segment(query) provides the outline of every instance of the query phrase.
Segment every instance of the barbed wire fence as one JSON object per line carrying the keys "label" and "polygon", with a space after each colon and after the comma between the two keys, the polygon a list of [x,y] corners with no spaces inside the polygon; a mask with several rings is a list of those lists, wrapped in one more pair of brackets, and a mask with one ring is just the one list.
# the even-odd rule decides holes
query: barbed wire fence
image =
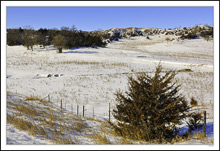
{"label": "barbed wire fence", "polygon": [[[53,98],[52,95],[60,92],[58,91],[56,92],[50,93],[41,99],[47,101],[51,103],[59,108],[61,112],[67,112],[75,114],[78,116],[81,116],[87,118],[99,119],[103,119],[107,121],[111,122],[112,118],[113,104],[110,104],[112,103],[106,101],[106,106],[101,108],[105,110],[107,111],[101,114],[95,111],[101,110],[100,109],[100,107],[93,105],[80,105],[76,103],[70,103],[63,99],[56,96],[55,95],[56,99]],[[207,106],[199,106],[194,107],[188,111],[190,112],[194,112],[196,111],[201,113],[202,115],[203,113],[203,131],[205,137],[207,132],[207,130],[206,132],[207,124],[207,120],[212,119],[213,119],[213,114],[212,114]],[[28,97],[26,96],[21,94],[15,93],[18,96],[24,98]]]}
{"label": "barbed wire fence", "polygon": [[[51,103],[59,108],[62,112],[66,112],[73,113],[79,116],[92,118],[97,119],[102,119],[106,120],[111,121],[112,118],[113,104],[108,101],[106,101],[105,106],[102,106],[100,107],[94,104],[87,104],[89,105],[83,104],[85,105],[81,104],[82,105],[75,103],[77,102],[71,102],[67,101],[64,99],[57,97],[58,96],[53,97],[53,94],[57,93],[58,92],[53,92],[53,93],[49,93],[47,96],[43,97],[43,100],[45,100]],[[102,113],[100,113],[100,108],[102,108],[102,110],[106,110],[106,112]]]}
{"label": "barbed wire fence", "polygon": [[[88,108],[87,109],[87,105],[82,105],[71,103],[66,103],[64,99],[60,99],[60,101],[57,101],[57,106],[60,107],[62,111],[68,111],[75,114],[83,117],[87,117],[94,118],[94,119],[103,117],[103,119],[108,120],[110,123],[112,119],[113,104],[106,102],[105,110],[107,111],[102,114],[102,115],[97,113],[96,110],[99,110],[100,107],[93,105]],[[213,119],[213,115],[210,111],[208,107],[204,106],[198,106],[194,107],[188,111],[190,112],[198,112],[202,114],[203,116],[203,128],[204,136],[206,136],[206,130],[207,120],[212,119]],[[49,102],[51,97],[50,95],[52,94],[48,94],[46,97]],[[75,105],[75,109],[74,107]],[[90,108],[90,112],[89,110]]]}

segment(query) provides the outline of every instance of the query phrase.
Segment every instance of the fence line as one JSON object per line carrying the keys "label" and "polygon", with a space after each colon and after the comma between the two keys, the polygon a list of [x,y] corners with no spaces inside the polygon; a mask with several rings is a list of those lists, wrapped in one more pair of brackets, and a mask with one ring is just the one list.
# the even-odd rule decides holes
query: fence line
{"label": "fence line", "polygon": [[[204,119],[203,125],[204,129],[203,133],[204,131],[204,137],[206,137],[206,120],[210,118],[207,118],[207,114],[208,115],[212,113],[207,113],[206,109],[208,108],[200,107],[196,107],[198,108],[195,108],[188,111],[194,111],[198,110],[199,111],[203,111],[203,119],[204,117],[203,121]],[[111,122],[111,103],[108,103],[108,117],[108,121]],[[86,112],[86,106],[84,105],[82,105],[82,117],[86,117],[85,110]],[[92,110],[92,117],[95,118],[95,109],[93,105]],[[77,106],[77,109],[76,114],[79,115],[79,105],[77,104],[76,108]],[[71,111],[73,114],[73,104],[71,103],[70,102],[71,106]],[[65,110],[67,110],[66,105],[67,104],[65,101]],[[105,114],[104,112],[104,116],[106,119],[107,113],[106,115],[107,111]],[[61,100],[61,109],[62,107],[62,98]],[[49,100],[49,97],[48,98]]]}
{"label": "fence line", "polygon": [[[200,107],[199,105],[199,107],[189,110],[190,111],[197,111],[195,110],[203,111],[203,116],[204,124],[203,122],[204,130],[204,136],[206,136],[206,123],[207,119],[211,119],[206,116],[212,113],[207,113],[206,109],[208,108]],[[108,103],[108,120],[110,123],[111,119],[111,103]],[[55,102],[51,101],[51,97],[50,94],[55,94],[53,93],[49,93],[47,96],[42,99],[43,100],[47,98],[48,98],[48,102],[52,102],[55,106],[56,105]],[[60,99],[60,107],[62,113],[63,111],[63,106],[64,100],[62,99]],[[83,104],[82,112],[82,116],[85,117],[86,106],[84,105]],[[93,105],[92,112],[92,116],[94,119],[95,115],[95,109]],[[16,95],[20,97],[24,97],[26,98],[27,96],[20,94],[16,93]],[[77,109],[76,114],[79,115],[79,106],[77,103]],[[71,111],[73,114],[73,104],[71,103],[70,102],[71,106]],[[66,105],[67,104],[65,101],[65,110],[68,111]],[[57,105],[59,108],[59,98],[57,101]],[[105,113],[104,114],[105,117],[107,112]],[[57,93],[56,91],[55,93]]]}
{"label": "fence line", "polygon": [[[191,109],[188,111],[205,110],[203,111],[204,117],[204,135],[206,131],[206,120],[211,118],[207,118],[207,114],[208,115],[212,113],[207,113],[206,110],[208,108],[200,107],[199,105],[199,107]],[[111,120],[111,105],[109,102],[108,117],[109,123]],[[82,113],[83,117],[85,117],[85,112],[86,110],[84,105],[83,104]],[[49,103],[50,101],[50,94],[53,94],[58,92],[58,91],[53,93],[49,93],[45,98],[42,99],[48,98]],[[95,109],[93,106],[92,111],[92,116],[94,119],[95,115]],[[77,115],[79,115],[79,105],[77,105]],[[62,100],[61,98],[61,103],[60,108],[61,106],[61,112],[63,108],[62,107]],[[71,111],[73,114],[73,108],[71,103]],[[65,110],[67,110],[66,105],[66,101],[65,104]],[[104,116],[106,116],[105,113]]]}

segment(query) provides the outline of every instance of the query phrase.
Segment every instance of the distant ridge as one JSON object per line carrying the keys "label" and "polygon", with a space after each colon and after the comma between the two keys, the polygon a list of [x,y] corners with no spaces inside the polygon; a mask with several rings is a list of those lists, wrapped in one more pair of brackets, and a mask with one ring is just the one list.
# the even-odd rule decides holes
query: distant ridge
{"label": "distant ridge", "polygon": [[189,34],[193,35],[192,34],[196,37],[208,35],[209,36],[213,36],[213,27],[208,25],[197,25],[193,27],[174,28],[172,30],[171,28],[167,29],[157,28],[140,28],[136,27],[120,28],[112,28],[107,30],[101,31],[105,33],[105,34],[109,34],[112,37],[122,38],[123,37],[138,36],[145,36],[162,34],[169,35],[182,36],[182,37],[186,36],[186,38]]}

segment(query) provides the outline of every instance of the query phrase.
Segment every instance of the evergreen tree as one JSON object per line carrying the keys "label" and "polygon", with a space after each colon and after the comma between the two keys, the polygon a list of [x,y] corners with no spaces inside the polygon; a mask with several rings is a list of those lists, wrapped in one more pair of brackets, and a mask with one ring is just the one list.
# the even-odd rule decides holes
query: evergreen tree
{"label": "evergreen tree", "polygon": [[41,28],[37,31],[37,36],[36,34],[37,40],[37,44],[44,46],[42,47],[45,48],[45,46],[49,45],[49,40],[48,31],[45,27],[45,29]]}
{"label": "evergreen tree", "polygon": [[23,32],[21,28],[17,29],[7,29],[7,45],[11,46],[15,45],[19,45],[23,44],[22,35],[23,37]]}
{"label": "evergreen tree", "polygon": [[113,115],[118,122],[114,125],[116,132],[122,136],[127,137],[134,139],[139,139],[149,141],[153,139],[157,139],[161,142],[163,140],[167,141],[171,141],[177,134],[179,130],[176,125],[181,123],[182,120],[187,117],[187,113],[189,109],[188,105],[184,98],[178,94],[179,88],[180,90],[180,85],[177,85],[173,80],[176,74],[174,71],[169,71],[162,75],[162,66],[159,64],[156,68],[155,74],[152,77],[144,73],[136,76],[138,78],[129,77],[129,87],[125,94],[119,91],[116,94],[116,100],[118,103],[113,111]]}

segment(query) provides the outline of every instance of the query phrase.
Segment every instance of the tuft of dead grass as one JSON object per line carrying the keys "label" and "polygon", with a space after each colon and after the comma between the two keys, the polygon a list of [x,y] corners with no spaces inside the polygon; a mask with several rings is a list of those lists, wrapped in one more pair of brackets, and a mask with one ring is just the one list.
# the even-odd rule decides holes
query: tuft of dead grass
{"label": "tuft of dead grass", "polygon": [[101,120],[90,117],[87,117],[84,119],[97,122],[103,122]]}
{"label": "tuft of dead grass", "polygon": [[29,100],[43,100],[39,98],[40,97],[34,96],[30,95],[32,96],[27,96],[26,98],[27,102]]}
{"label": "tuft of dead grass", "polygon": [[92,133],[94,134],[87,136],[90,138],[94,140],[96,144],[111,144],[109,140],[107,138],[105,134],[99,134],[95,132],[96,133]]}
{"label": "tuft of dead grass", "polygon": [[126,138],[122,137],[121,140],[116,144],[132,144],[134,143],[130,140]]}
{"label": "tuft of dead grass", "polygon": [[75,121],[75,125],[74,129],[78,132],[83,132],[83,131],[86,127],[86,125],[81,121],[77,121],[76,123]]}
{"label": "tuft of dead grass", "polygon": [[40,126],[31,121],[22,119],[22,118],[15,117],[14,115],[8,115],[7,113],[7,123],[11,123],[12,124],[17,128],[21,130],[26,130],[29,134],[35,136],[33,135],[39,134],[37,135],[47,136],[47,134],[43,127]]}
{"label": "tuft of dead grass", "polygon": [[29,115],[34,116],[38,116],[38,112],[34,109],[36,108],[31,108],[29,105],[28,107],[24,105],[18,105],[17,107],[16,105],[14,109],[20,112],[20,113]]}
{"label": "tuft of dead grass", "polygon": [[192,70],[190,69],[179,69],[181,70],[177,70],[177,72],[192,72]]}

